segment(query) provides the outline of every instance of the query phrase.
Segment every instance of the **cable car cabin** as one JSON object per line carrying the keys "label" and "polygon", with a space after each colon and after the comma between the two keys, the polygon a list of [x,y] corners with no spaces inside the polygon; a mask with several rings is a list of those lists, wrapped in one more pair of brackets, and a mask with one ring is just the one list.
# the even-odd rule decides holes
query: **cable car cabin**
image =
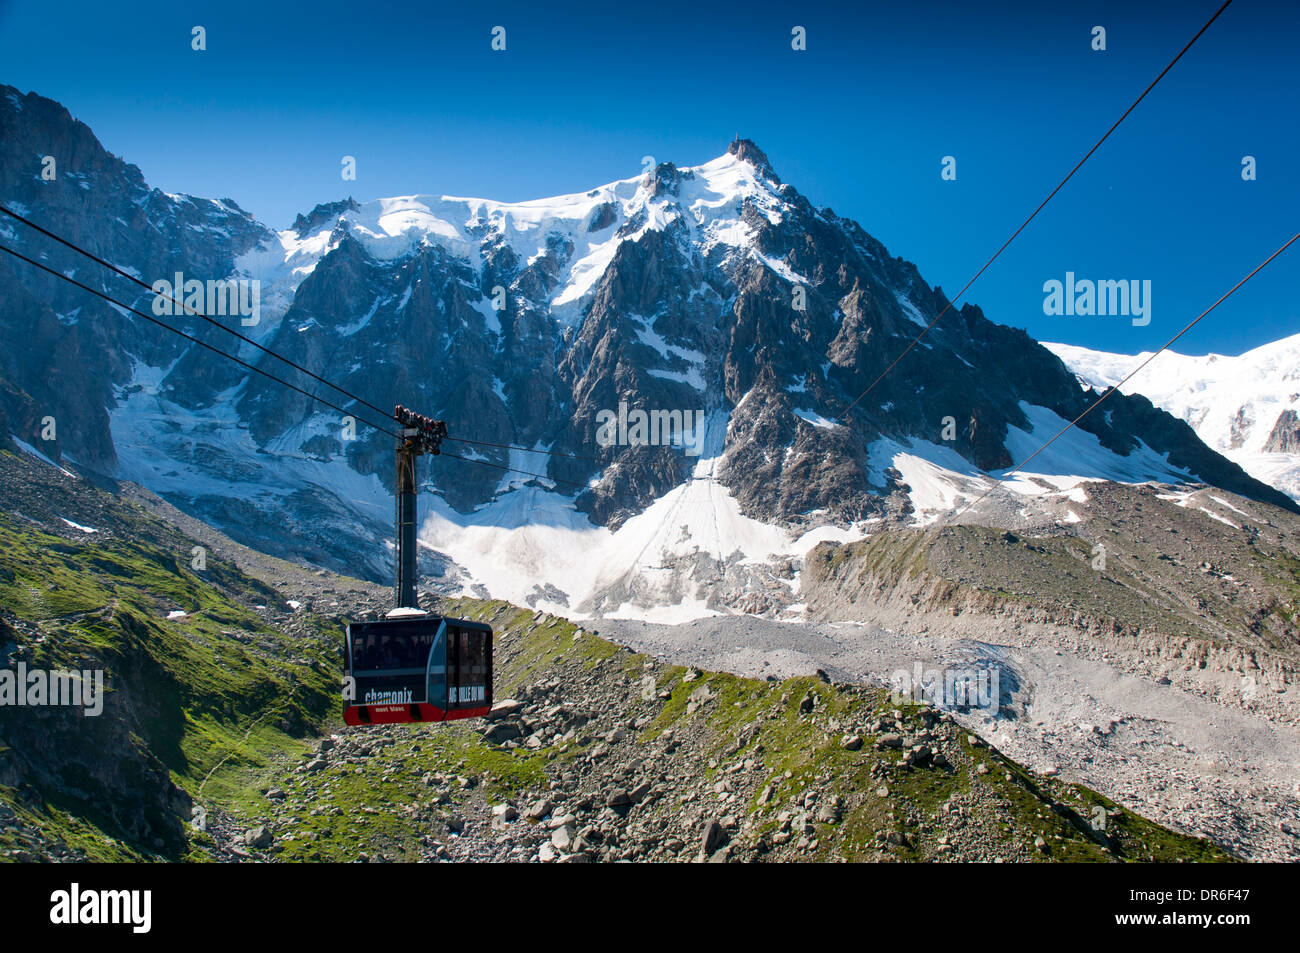
{"label": "cable car cabin", "polygon": [[354,623],[347,626],[346,675],[351,677],[352,698],[344,698],[345,723],[352,725],[407,723],[452,720],[486,715],[492,707],[492,628],[482,623],[439,616],[412,609],[397,609],[381,620]]}

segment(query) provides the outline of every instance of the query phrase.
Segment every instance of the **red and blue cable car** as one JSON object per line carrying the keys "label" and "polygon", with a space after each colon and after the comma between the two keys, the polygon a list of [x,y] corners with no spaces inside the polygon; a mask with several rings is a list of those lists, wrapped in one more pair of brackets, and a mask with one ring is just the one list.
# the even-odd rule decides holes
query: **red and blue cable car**
{"label": "red and blue cable car", "polygon": [[344,694],[344,718],[349,725],[432,722],[486,716],[492,708],[492,627],[479,622],[445,617],[415,609],[401,608],[391,611],[386,619],[351,623],[347,628],[345,671],[351,691]]}

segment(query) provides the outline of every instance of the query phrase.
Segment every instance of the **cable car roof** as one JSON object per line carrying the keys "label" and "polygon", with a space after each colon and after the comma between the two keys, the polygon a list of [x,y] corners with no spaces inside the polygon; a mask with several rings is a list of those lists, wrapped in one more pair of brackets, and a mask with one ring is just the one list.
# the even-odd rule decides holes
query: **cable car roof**
{"label": "cable car roof", "polygon": [[387,612],[385,618],[392,619],[426,617],[431,615],[430,613],[417,608],[407,607],[398,607]]}

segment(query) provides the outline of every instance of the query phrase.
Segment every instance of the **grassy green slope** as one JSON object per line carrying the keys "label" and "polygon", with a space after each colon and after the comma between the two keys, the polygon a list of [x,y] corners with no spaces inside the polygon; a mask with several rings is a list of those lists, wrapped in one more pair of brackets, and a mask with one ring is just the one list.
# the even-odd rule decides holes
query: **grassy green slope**
{"label": "grassy green slope", "polygon": [[[296,746],[302,737],[317,732],[336,702],[336,641],[323,634],[333,623],[295,618],[292,631],[279,621],[288,611],[274,591],[211,556],[203,572],[190,568],[192,542],[135,506],[102,500],[105,494],[66,478],[43,488],[41,504],[32,496],[0,515],[0,601],[6,641],[17,646],[8,663],[49,670],[103,669],[106,694],[104,714],[91,718],[69,708],[0,708],[0,795],[24,822],[94,859],[184,855],[191,799],[205,786],[220,790],[225,775],[238,767],[263,765],[271,753]],[[0,467],[9,484],[33,477],[32,463],[5,454]],[[75,521],[85,521],[86,498],[94,499],[96,533],[57,529],[64,511]],[[0,849],[22,850],[30,839],[13,824],[0,831]],[[82,822],[100,827],[110,840],[77,832]],[[184,618],[167,619],[174,609],[186,612]]]}
{"label": "grassy green slope", "polygon": [[[0,453],[0,481],[6,488],[0,520],[0,648],[31,666],[105,670],[109,695],[103,715],[92,719],[70,709],[0,708],[0,857],[110,860],[227,858],[254,855],[283,860],[532,856],[547,832],[520,818],[500,837],[487,827],[489,807],[507,800],[522,807],[547,793],[571,806],[602,844],[591,853],[609,859],[675,860],[695,857],[701,821],[725,814],[733,856],[751,859],[1223,860],[1227,855],[1205,842],[1160,828],[1078,786],[1034,776],[929,711],[895,707],[884,692],[805,679],[765,682],[665,666],[584,632],[571,623],[501,603],[466,600],[446,607],[448,612],[491,621],[498,633],[496,697],[521,696],[536,744],[488,742],[474,723],[340,731],[338,644],[345,618],[376,608],[373,592],[281,563],[275,586],[210,554],[204,571],[190,568],[192,539],[140,508],[28,460]],[[907,765],[905,750],[876,744],[892,733],[926,736],[947,762]],[[644,778],[649,794],[622,819],[600,813],[610,789]],[[313,581],[332,595],[295,614],[283,601]],[[811,792],[836,807],[833,816],[801,811]],[[575,728],[551,730],[562,708],[580,712]],[[264,826],[268,842],[241,846],[240,832]],[[338,731],[334,750],[321,757],[319,738]],[[210,821],[202,831],[189,823],[196,804]],[[857,751],[841,744],[849,732],[864,738]],[[65,518],[98,529],[91,534],[66,525]]]}

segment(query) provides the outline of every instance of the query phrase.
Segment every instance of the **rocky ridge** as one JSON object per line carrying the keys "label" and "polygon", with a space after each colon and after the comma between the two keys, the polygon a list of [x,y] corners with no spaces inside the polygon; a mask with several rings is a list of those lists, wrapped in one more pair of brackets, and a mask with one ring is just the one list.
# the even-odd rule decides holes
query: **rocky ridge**
{"label": "rocky ridge", "polygon": [[[838,418],[948,301],[941,291],[854,222],[803,197],[752,142],[737,140],[716,160],[689,168],[661,162],[646,175],[543,201],[522,204],[428,196],[323,203],[279,233],[251,219],[237,204],[153,191],[135,167],[110,154],[56,102],[0,88],[0,199],[151,281],[180,271],[197,278],[238,277],[262,282],[262,319],[249,333],[278,352],[385,409],[398,401],[451,421],[452,436],[573,454],[545,457],[488,446],[459,445],[461,457],[544,474],[539,480],[444,456],[433,484],[447,519],[462,522],[532,485],[549,489],[594,525],[615,529],[694,476],[676,432],[657,443],[600,445],[596,415],[619,408],[702,412],[721,430],[711,481],[751,519],[798,529],[908,516],[891,458],[906,446],[939,447],[962,465],[991,469],[1012,463],[1008,447],[1035,407],[1072,420],[1091,398],[1057,357],[1020,331],[990,322],[976,304],[951,309],[912,353],[842,420]],[[338,415],[260,376],[249,375],[24,266],[0,263],[14,291],[0,306],[0,324],[21,345],[0,368],[0,407],[7,433],[112,476],[137,481],[256,548],[379,579],[387,564],[391,438],[366,426],[358,407],[356,440]],[[1295,505],[1204,446],[1188,426],[1135,395],[1115,398],[1080,424],[1119,465],[1149,450],[1205,481],[1284,508]],[[91,267],[10,221],[5,238],[67,272]],[[431,582],[456,572],[458,540],[425,558]],[[32,157],[49,154],[59,160],[60,178],[44,183]],[[179,322],[202,339],[226,345],[219,331],[196,319]],[[268,356],[249,354],[259,365],[298,384],[308,383]],[[60,422],[56,441],[38,440],[46,416]],[[113,287],[140,305],[145,299],[114,279]]]}

